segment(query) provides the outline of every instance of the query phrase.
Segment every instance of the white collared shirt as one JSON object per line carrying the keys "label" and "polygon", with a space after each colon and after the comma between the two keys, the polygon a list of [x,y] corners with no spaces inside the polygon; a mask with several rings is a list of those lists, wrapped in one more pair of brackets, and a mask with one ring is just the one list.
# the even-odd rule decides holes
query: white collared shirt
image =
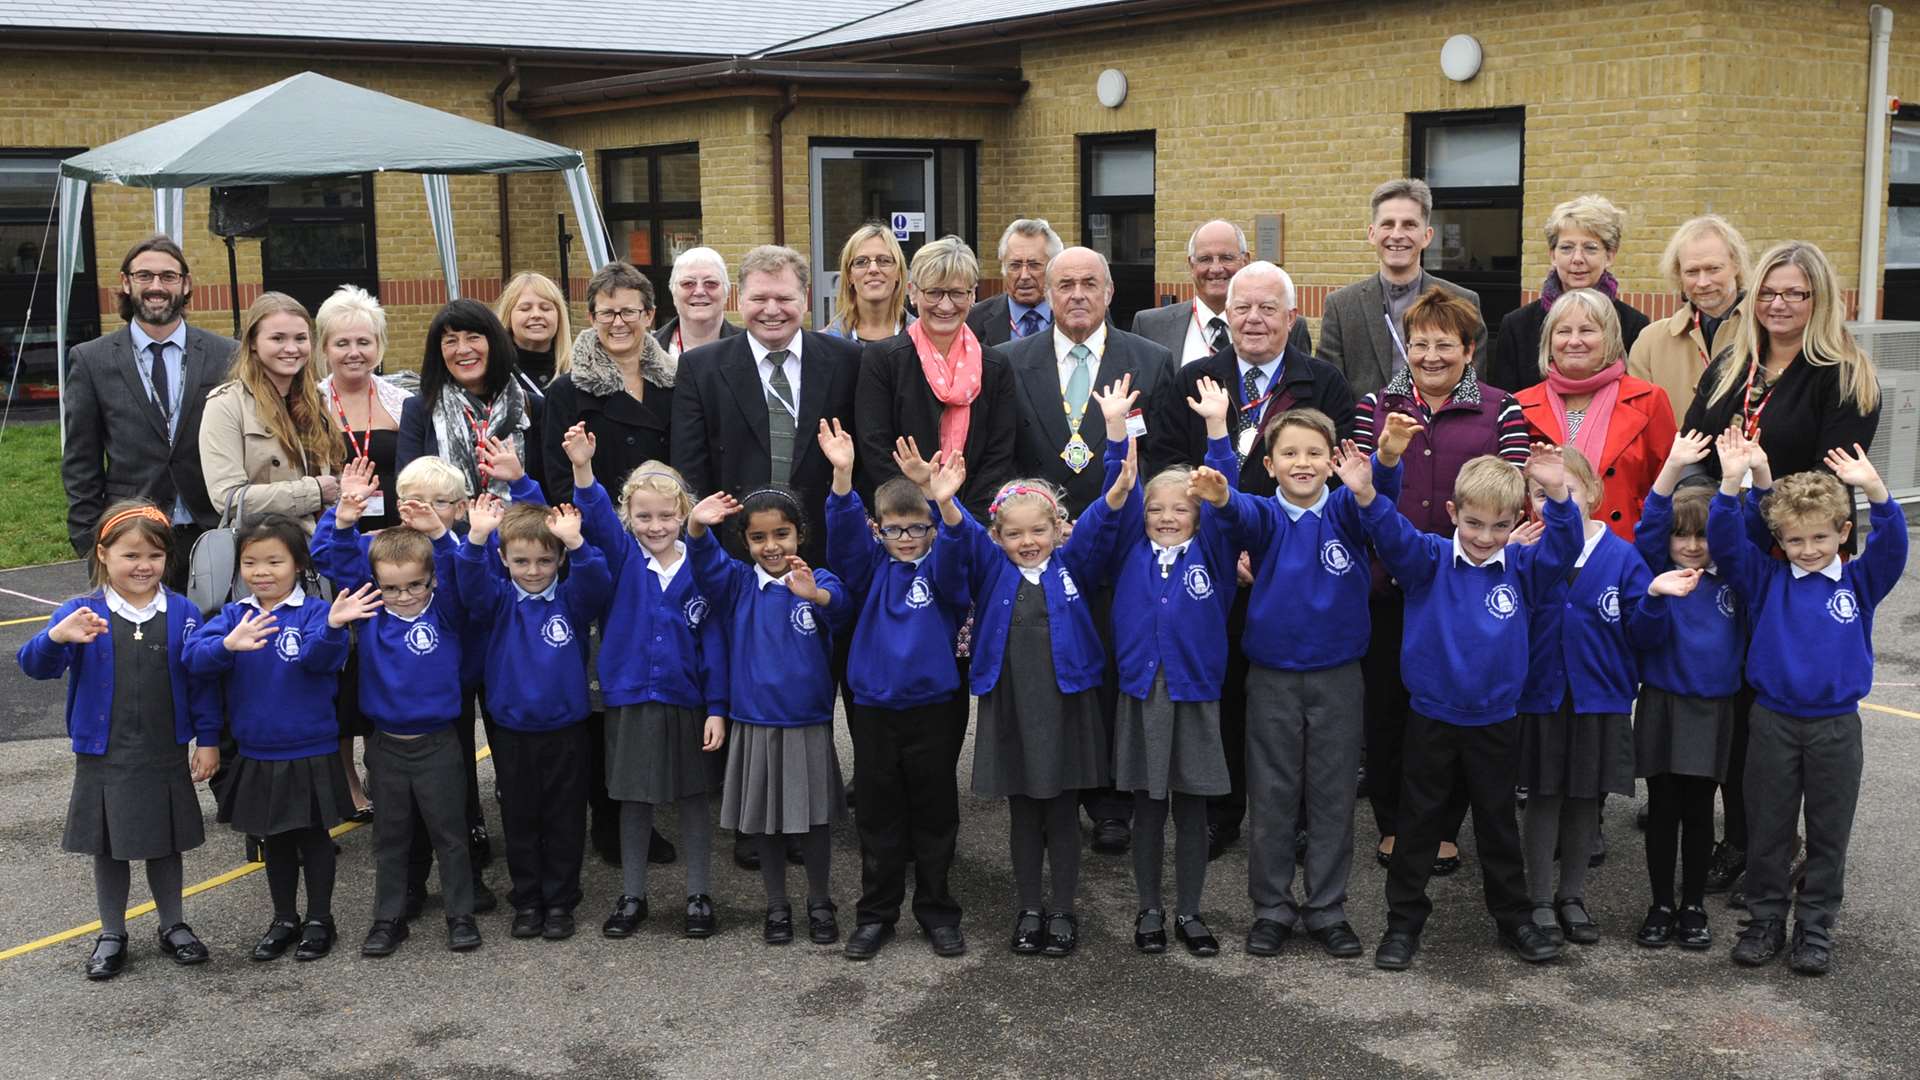
{"label": "white collared shirt", "polygon": [[269,609],[263,607],[256,596],[250,595],[240,600],[240,603],[250,606],[263,613],[283,607],[299,607],[304,604],[306,597],[303,586],[296,583],[292,591]]}
{"label": "white collared shirt", "polygon": [[1260,397],[1268,395],[1273,391],[1272,383],[1279,374],[1284,355],[1284,351],[1263,364],[1256,365],[1240,358],[1237,363],[1237,370],[1240,386],[1228,388],[1230,393],[1238,394],[1244,386],[1248,371],[1257,367],[1262,373],[1258,388]]}
{"label": "white collared shirt", "polygon": [[1185,340],[1180,359],[1182,365],[1211,356],[1215,348],[1205,333],[1211,320],[1216,317],[1224,319],[1224,312],[1213,311],[1197,295],[1192,302],[1191,314],[1187,324]]}
{"label": "white collared shirt", "polygon": [[152,600],[143,606],[135,607],[109,585],[103,587],[106,605],[111,613],[119,616],[136,625],[143,624],[158,615],[167,612],[167,596],[165,587],[157,589]]}
{"label": "white collared shirt", "polygon": [[1805,569],[1797,563],[1789,563],[1793,579],[1797,580],[1817,573],[1836,583],[1841,581],[1843,574],[1843,567],[1842,560],[1837,555],[1825,566],[1817,571],[1810,571]]}
{"label": "white collared shirt", "polygon": [[516,603],[532,599],[551,601],[557,594],[557,589],[559,582],[559,576],[557,571],[555,577],[544,590],[538,593],[533,593],[526,590],[516,581],[512,582],[516,595]]}
{"label": "white collared shirt", "polygon": [[[787,354],[781,366],[789,386],[791,411],[796,421],[801,389],[801,355],[803,334],[797,330],[791,340],[783,346]],[[763,388],[763,397],[773,393],[771,378],[773,367],[767,358],[771,350],[749,332],[747,339]]]}
{"label": "white collared shirt", "polygon": [[[177,322],[172,333],[166,338],[163,353],[170,406],[168,410],[168,428],[169,442],[177,433],[184,391],[184,360],[187,331],[187,323],[182,319]],[[152,358],[148,348],[154,341],[136,319],[129,323],[136,367],[142,384],[153,401],[150,373]],[[177,495],[170,515],[173,525],[191,524],[193,519],[182,497]]]}
{"label": "white collared shirt", "polygon": [[766,571],[757,561],[754,566],[757,589],[764,590],[773,585],[787,585],[791,572],[776,578]]}
{"label": "white collared shirt", "polygon": [[1330,499],[1331,489],[1324,486],[1319,496],[1313,505],[1306,507],[1298,506],[1281,494],[1277,495],[1276,499],[1291,522],[1297,522],[1305,515],[1312,514],[1318,517],[1324,516],[1324,508]]}
{"label": "white collared shirt", "polygon": [[1504,570],[1506,549],[1504,546],[1481,563],[1474,563],[1463,549],[1457,530],[1452,539],[1452,548],[1453,558],[1456,564],[1463,562],[1470,566],[1501,566]]}
{"label": "white collared shirt", "polygon": [[1178,561],[1187,551],[1193,543],[1192,537],[1172,547],[1164,546],[1155,541],[1149,541],[1151,549],[1155,557],[1157,565],[1161,567],[1163,571]]}
{"label": "white collared shirt", "polygon": [[1583,548],[1574,565],[1576,569],[1584,567],[1605,535],[1609,530],[1603,525],[1586,537]]}
{"label": "white collared shirt", "polygon": [[1018,567],[1020,574],[1029,584],[1038,585],[1050,562],[1050,558],[1035,567]]}
{"label": "white collared shirt", "polygon": [[648,569],[655,574],[663,592],[669,588],[674,578],[687,564],[685,542],[676,540],[674,546],[680,557],[670,566],[663,565],[652,553],[645,553],[646,564]]}
{"label": "white collared shirt", "polygon": [[1099,388],[1100,368],[1107,339],[1106,325],[1103,321],[1083,343],[1075,343],[1062,332],[1056,324],[1052,330],[1052,337],[1059,374],[1061,392],[1064,400],[1077,361],[1068,360],[1069,354],[1076,344],[1084,344],[1091,354],[1090,371],[1090,384],[1092,388]]}

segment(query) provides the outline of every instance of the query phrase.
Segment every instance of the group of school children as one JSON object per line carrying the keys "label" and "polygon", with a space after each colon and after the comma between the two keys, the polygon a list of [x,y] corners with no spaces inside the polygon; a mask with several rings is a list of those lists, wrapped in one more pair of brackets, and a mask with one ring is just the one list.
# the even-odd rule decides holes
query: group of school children
{"label": "group of school children", "polygon": [[[576,481],[572,504],[548,508],[505,443],[486,446],[482,465],[512,485],[512,500],[435,498],[399,478],[401,526],[364,536],[354,529],[379,485],[362,460],[312,532],[281,515],[247,521],[236,539],[243,598],[206,617],[161,583],[172,537],[167,514],[145,501],[113,506],[98,525],[91,593],[66,602],[18,653],[27,675],[69,679],[68,728],[78,763],[63,846],[93,856],[102,926],[86,976],[109,979],[126,967],[129,862],[143,859],[159,913],[161,953],[184,965],[209,959],[181,912],[181,854],[204,840],[194,783],[213,778],[220,821],[263,839],[273,916],[252,957],[318,960],[335,944],[333,826],[352,816],[334,706],[339,674],[356,649],[358,706],[377,729],[366,750],[376,805],[374,914],[362,955],[390,955],[409,935],[409,864],[418,829],[438,861],[451,950],[479,947],[464,809],[463,671],[484,681],[510,874],[513,938],[568,938],[582,890],[591,676],[606,708],[606,782],[628,836],[648,836],[656,806],[676,806],[687,850],[686,936],[713,935],[712,822],[760,838],[767,944],[791,943],[797,931],[785,873],[790,840],[805,862],[808,940],[838,942],[828,831],[845,800],[832,738],[834,636],[854,627],[847,676],[856,770],[886,809],[861,804],[862,892],[846,955],[865,960],[892,940],[912,865],[914,917],[939,956],[967,949],[949,879],[960,822],[956,770],[975,696],[974,794],[1008,800],[1015,954],[1065,956],[1078,948],[1079,790],[1110,785],[1135,793],[1136,948],[1164,953],[1169,933],[1195,956],[1220,951],[1199,910],[1208,856],[1204,800],[1229,788],[1218,713],[1238,552],[1251,552],[1247,777],[1250,807],[1248,954],[1273,956],[1298,932],[1339,958],[1363,953],[1346,911],[1372,558],[1406,591],[1404,827],[1391,856],[1378,968],[1408,968],[1432,907],[1426,891],[1456,789],[1469,796],[1487,906],[1504,946],[1535,963],[1601,936],[1581,897],[1598,802],[1643,777],[1680,832],[1682,892],[1674,896],[1675,828],[1649,833],[1653,903],[1636,941],[1701,949],[1713,941],[1701,901],[1716,775],[1743,676],[1756,692],[1748,757],[1750,915],[1732,959],[1758,966],[1791,946],[1796,971],[1826,971],[1862,763],[1858,703],[1872,684],[1872,614],[1906,563],[1906,522],[1863,453],[1832,452],[1827,472],[1774,479],[1743,432],[1680,435],[1630,544],[1593,517],[1601,486],[1579,451],[1537,443],[1524,470],[1489,455],[1462,468],[1451,503],[1452,538],[1419,532],[1396,508],[1401,455],[1421,428],[1396,413],[1369,457],[1310,408],[1278,413],[1263,430],[1275,497],[1237,493],[1227,391],[1204,379],[1192,407],[1209,429],[1207,464],[1140,478],[1126,420],[1137,395],[1125,380],[1094,394],[1107,423],[1106,493],[1070,524],[1050,484],[1021,479],[1002,486],[983,525],[956,501],[967,463],[902,441],[870,511],[853,489],[854,442],[835,419],[817,433],[834,475],[826,512],[828,568],[796,555],[810,522],[788,489],[694,498],[676,470],[649,461],[610,494],[593,479],[594,438],[578,424],[563,439]],[[648,915],[645,858],[629,858],[604,935],[629,938]],[[1841,558],[1853,518],[1849,484],[1870,498],[1872,537],[1858,558]],[[1680,480],[1716,444],[1726,477],[1716,494]],[[1120,698],[1111,746],[1100,713],[1110,640]],[[1172,920],[1160,892],[1167,817],[1176,834]],[[1807,862],[1795,899],[1788,873],[1803,809]],[[1096,626],[1094,594],[1112,590],[1112,626]],[[742,562],[713,532],[738,527]],[[225,761],[215,747],[224,726],[238,750]]]}

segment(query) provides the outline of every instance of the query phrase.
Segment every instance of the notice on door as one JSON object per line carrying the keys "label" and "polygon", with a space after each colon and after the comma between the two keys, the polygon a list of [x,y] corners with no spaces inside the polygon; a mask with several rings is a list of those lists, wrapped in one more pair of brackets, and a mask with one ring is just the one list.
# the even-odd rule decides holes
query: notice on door
{"label": "notice on door", "polygon": [[907,241],[912,233],[925,234],[925,212],[895,211],[890,214],[890,223],[894,238],[898,241]]}

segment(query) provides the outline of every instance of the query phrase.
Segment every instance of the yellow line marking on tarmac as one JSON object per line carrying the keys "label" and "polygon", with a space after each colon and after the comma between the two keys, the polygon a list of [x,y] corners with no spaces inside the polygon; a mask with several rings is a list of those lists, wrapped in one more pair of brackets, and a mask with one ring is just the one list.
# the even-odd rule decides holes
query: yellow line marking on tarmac
{"label": "yellow line marking on tarmac", "polygon": [[[99,931],[103,925],[98,919],[83,925],[0,951],[0,962]],[[188,897],[220,887],[250,875],[264,868],[264,862],[251,862],[182,889],[182,898]],[[151,900],[128,910],[126,916],[129,920],[156,911],[156,906]],[[336,838],[362,827],[366,823],[349,821],[330,829],[330,835]],[[491,747],[483,747],[474,754],[476,762],[490,757]]]}
{"label": "yellow line marking on tarmac", "polygon": [[7,627],[33,623],[45,623],[47,620],[47,616],[36,616],[0,621],[0,627]]}
{"label": "yellow line marking on tarmac", "polygon": [[1876,704],[1868,702],[1862,702],[1860,708],[1920,721],[1920,713]]}

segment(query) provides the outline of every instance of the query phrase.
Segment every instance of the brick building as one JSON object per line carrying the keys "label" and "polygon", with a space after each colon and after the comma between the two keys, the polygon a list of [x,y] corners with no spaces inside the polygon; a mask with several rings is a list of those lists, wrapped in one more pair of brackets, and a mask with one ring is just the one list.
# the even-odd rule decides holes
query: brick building
{"label": "brick building", "polygon": [[[1607,195],[1630,214],[1617,272],[1627,300],[1656,317],[1673,309],[1656,261],[1672,227],[1703,209],[1726,214],[1760,247],[1788,236],[1816,241],[1834,258],[1850,296],[1859,278],[1869,44],[1867,5],[1826,0],[1643,0],[1573,11],[1532,1],[1055,0],[1016,5],[973,0],[674,0],[637,6],[585,0],[539,9],[487,0],[451,0],[371,13],[337,2],[187,0],[158,13],[123,0],[37,0],[0,15],[0,266],[0,344],[14,351],[51,198],[50,162],[307,69],[584,150],[616,248],[663,279],[676,250],[704,242],[734,261],[752,245],[780,238],[830,268],[845,233],[866,218],[908,214],[909,248],[941,232],[963,235],[987,256],[1008,219],[1037,215],[1114,259],[1122,311],[1189,293],[1183,243],[1203,218],[1230,217],[1301,284],[1301,312],[1316,321],[1325,294],[1373,268],[1363,237],[1366,193],[1389,176],[1425,175],[1439,196],[1429,268],[1479,288],[1492,318],[1533,295],[1548,265],[1539,226],[1554,203],[1589,190]],[[445,296],[418,177],[386,174],[275,187],[269,236],[238,244],[240,301],[270,287],[318,297],[343,280],[375,288],[392,315],[391,365],[417,364],[422,328]],[[557,175],[452,178],[463,291],[489,300],[512,271],[559,272],[567,198]],[[112,291],[119,254],[153,223],[148,192],[96,185],[87,210],[89,251],[72,313],[79,336],[116,323]],[[1892,122],[1884,308],[1889,317],[1920,316],[1920,136],[1919,117]],[[207,231],[208,195],[189,191],[185,245],[196,272],[196,320],[224,331],[229,300],[223,243]],[[1889,91],[1920,87],[1919,4],[1896,3]],[[51,287],[44,287],[27,330],[30,381],[51,382]],[[1453,35],[1472,35],[1485,58],[1466,82],[1442,73],[1441,46]],[[1125,77],[1124,101],[1103,105],[1098,86],[1110,70]],[[577,298],[587,266],[577,242],[568,263]],[[816,323],[833,294],[816,284]]]}

